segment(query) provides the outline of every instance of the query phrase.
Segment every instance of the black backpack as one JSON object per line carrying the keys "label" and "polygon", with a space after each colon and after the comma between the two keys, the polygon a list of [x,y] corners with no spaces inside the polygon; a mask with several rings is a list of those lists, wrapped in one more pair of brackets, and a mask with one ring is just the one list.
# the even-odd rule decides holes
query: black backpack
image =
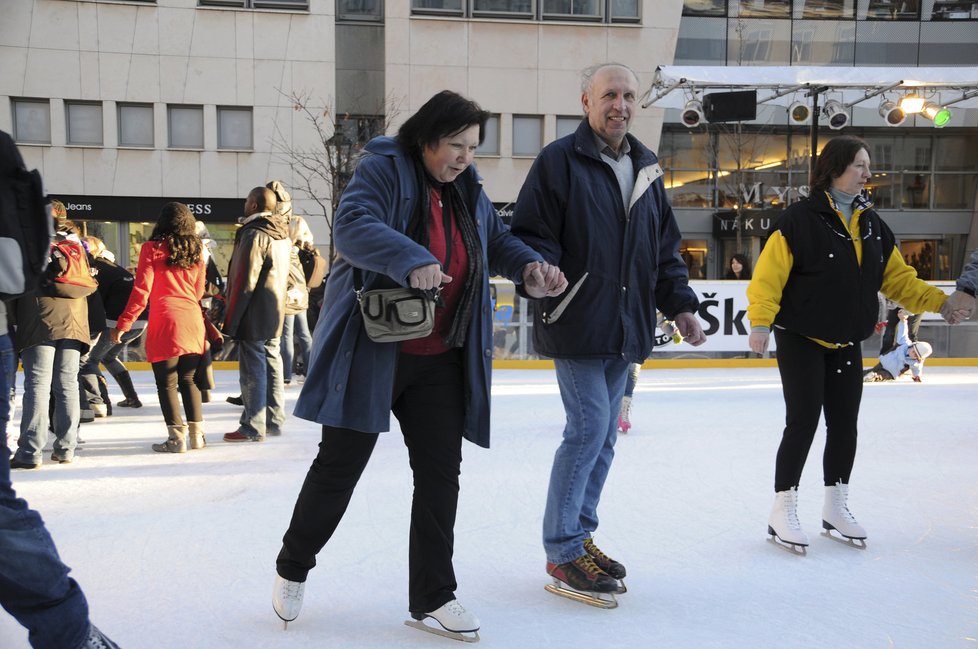
{"label": "black backpack", "polygon": [[0,131],[0,300],[12,299],[37,289],[48,262],[49,252],[53,234],[52,216],[43,189],[41,177],[37,170],[30,171],[26,169],[13,141],[7,133]]}

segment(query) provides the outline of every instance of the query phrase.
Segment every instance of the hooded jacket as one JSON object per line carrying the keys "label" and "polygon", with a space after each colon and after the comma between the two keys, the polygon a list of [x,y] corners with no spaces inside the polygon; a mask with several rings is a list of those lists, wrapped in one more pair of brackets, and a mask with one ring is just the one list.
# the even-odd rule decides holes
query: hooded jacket
{"label": "hooded jacket", "polygon": [[226,310],[223,333],[237,340],[262,341],[279,337],[282,331],[285,313],[286,287],[290,270],[291,243],[285,217],[279,213],[261,212],[248,218],[236,234],[228,272],[226,292]]}
{"label": "hooded jacket", "polygon": [[[400,343],[376,343],[366,335],[353,288],[353,266],[363,270],[364,289],[407,285],[410,271],[439,261],[425,248],[404,234],[420,196],[412,164],[392,138],[380,137],[370,141],[344,194],[334,220],[334,242],[341,256],[333,265],[326,285],[325,306],[315,330],[309,370],[293,414],[299,417],[326,425],[368,432],[381,432],[390,430],[390,407]],[[523,266],[542,258],[509,232],[485,194],[474,167],[470,166],[454,181],[461,184],[476,222],[487,272],[473,280],[480,283],[462,351],[466,401],[463,436],[484,448],[489,446],[490,381],[492,357],[492,310],[489,294],[489,274],[506,276],[521,284]]]}
{"label": "hooded jacket", "polygon": [[661,169],[654,153],[632,136],[626,134],[637,179],[628,206],[624,205],[619,185],[612,169],[601,159],[593,132],[585,118],[575,132],[551,143],[538,155],[519,194],[512,223],[513,233],[542,254],[547,261],[562,268],[570,287],[562,296],[542,299],[533,312],[535,350],[553,358],[624,358],[630,362],[643,363],[653,348],[657,308],[673,321],[680,312],[697,312],[699,301],[688,283],[688,270],[679,253],[681,234],[665,192]]}

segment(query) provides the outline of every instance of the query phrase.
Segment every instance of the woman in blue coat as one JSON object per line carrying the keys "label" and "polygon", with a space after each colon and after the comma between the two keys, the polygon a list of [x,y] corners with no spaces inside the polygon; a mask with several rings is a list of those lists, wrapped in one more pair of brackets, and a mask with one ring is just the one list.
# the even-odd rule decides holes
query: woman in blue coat
{"label": "woman in blue coat", "polygon": [[[301,490],[278,558],[273,606],[285,623],[298,617],[307,573],[340,521],[380,433],[389,430],[391,412],[399,420],[414,476],[409,555],[409,609],[415,625],[430,631],[421,621],[431,617],[441,626],[434,632],[473,636],[480,627],[477,618],[458,603],[452,559],[463,438],[488,448],[492,335],[489,275],[504,275],[523,285],[531,297],[555,296],[567,288],[563,274],[509,232],[485,194],[472,163],[475,150],[483,139],[488,115],[475,102],[445,90],[432,98],[401,126],[397,138],[379,137],[369,142],[335,214],[333,236],[340,257],[334,264],[326,287],[324,315],[316,328],[307,377],[295,409],[296,416],[323,424],[322,441]],[[424,290],[442,287],[432,335],[398,343],[376,343],[366,335],[354,291],[353,268],[360,269],[364,289],[410,287]]]}

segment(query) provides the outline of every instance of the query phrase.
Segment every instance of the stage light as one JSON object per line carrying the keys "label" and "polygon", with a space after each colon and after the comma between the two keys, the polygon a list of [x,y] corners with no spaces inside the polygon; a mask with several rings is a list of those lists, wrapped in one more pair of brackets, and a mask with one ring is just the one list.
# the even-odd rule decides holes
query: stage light
{"label": "stage light", "polygon": [[788,119],[790,124],[800,125],[809,123],[811,116],[811,109],[807,103],[800,101],[792,103],[788,110]]}
{"label": "stage light", "polygon": [[950,121],[951,113],[949,109],[932,102],[926,102],[922,108],[921,115],[933,122],[934,127],[938,128],[942,128]]}
{"label": "stage light", "polygon": [[686,104],[681,116],[682,123],[688,128],[693,128],[699,125],[705,120],[702,103],[699,100],[691,99]]}
{"label": "stage light", "polygon": [[887,125],[893,127],[902,125],[906,118],[906,114],[904,110],[893,101],[889,100],[885,100],[880,104],[879,111],[880,116],[883,117]]}
{"label": "stage light", "polygon": [[901,109],[907,114],[916,113],[921,112],[925,103],[925,98],[912,93],[905,96],[901,99],[899,104]]}
{"label": "stage light", "polygon": [[829,123],[829,127],[834,130],[838,130],[843,128],[849,123],[849,115],[842,104],[838,101],[834,100],[828,100],[823,109],[823,113],[827,118]]}

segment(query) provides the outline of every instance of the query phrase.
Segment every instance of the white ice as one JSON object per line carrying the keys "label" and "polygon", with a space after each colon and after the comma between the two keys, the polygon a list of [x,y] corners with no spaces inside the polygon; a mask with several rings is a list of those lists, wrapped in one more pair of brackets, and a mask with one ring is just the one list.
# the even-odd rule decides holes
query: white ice
{"label": "white ice", "polygon": [[[616,610],[598,610],[547,593],[540,530],[550,462],[563,430],[563,412],[552,370],[495,371],[492,450],[465,443],[455,560],[461,602],[476,612],[482,623],[480,647],[573,647],[656,648],[821,648],[974,649],[978,642],[978,368],[928,367],[922,384],[903,381],[865,386],[860,423],[859,449],[851,484],[850,508],[869,533],[868,550],[854,550],[818,535],[823,489],[820,462],[824,431],[814,441],[800,489],[800,517],[813,541],[807,557],[796,557],[766,542],[766,523],[773,496],[773,465],[785,413],[776,368],[645,370],[635,395],[632,432],[621,437],[600,510],[599,547],[628,566],[627,591]],[[382,436],[341,525],[310,574],[301,616],[284,631],[270,604],[275,559],[301,483],[318,446],[319,426],[290,416],[284,436],[259,444],[223,444],[221,434],[235,429],[240,409],[223,401],[237,391],[237,372],[220,370],[213,402],[204,406],[209,447],[184,455],[155,454],[148,447],[166,436],[149,372],[134,373],[144,407],[81,426],[84,443],[75,463],[13,473],[17,492],[42,513],[63,557],[89,598],[93,620],[125,649],[261,648],[324,649],[463,646],[407,627],[407,549],[411,478],[398,429]],[[27,649],[26,631],[0,611],[0,648]],[[288,387],[289,412],[299,386]]]}

